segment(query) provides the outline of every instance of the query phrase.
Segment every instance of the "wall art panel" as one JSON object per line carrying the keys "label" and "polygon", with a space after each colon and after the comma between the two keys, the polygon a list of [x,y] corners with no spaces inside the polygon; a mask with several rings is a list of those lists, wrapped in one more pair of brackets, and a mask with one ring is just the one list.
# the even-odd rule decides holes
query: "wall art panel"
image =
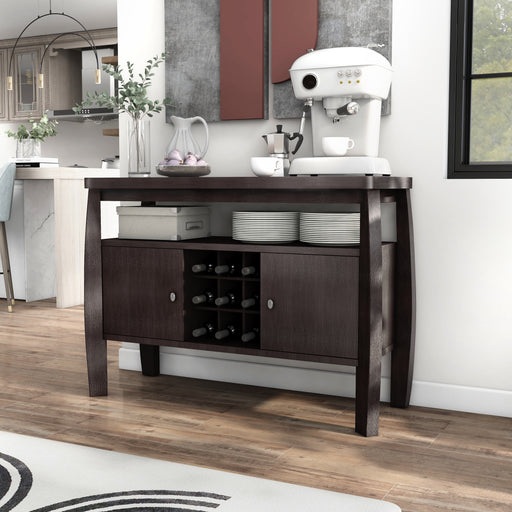
{"label": "wall art panel", "polygon": [[177,0],[165,0],[165,48],[169,55],[166,61],[166,96],[173,100],[173,105],[166,110],[167,122],[171,115],[189,117],[198,115],[211,122],[226,119],[262,119],[268,116],[266,81],[268,0],[189,0],[185,2]]}

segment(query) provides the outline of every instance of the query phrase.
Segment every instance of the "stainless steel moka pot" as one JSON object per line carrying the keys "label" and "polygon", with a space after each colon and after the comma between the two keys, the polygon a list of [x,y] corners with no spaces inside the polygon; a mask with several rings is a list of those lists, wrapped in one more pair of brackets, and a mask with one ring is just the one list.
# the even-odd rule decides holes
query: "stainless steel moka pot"
{"label": "stainless steel moka pot", "polygon": [[290,165],[289,157],[290,153],[289,142],[295,139],[298,139],[294,149],[290,154],[295,154],[301,146],[303,139],[303,135],[296,132],[292,134],[282,131],[282,125],[276,125],[277,131],[267,134],[261,136],[267,144],[269,156],[283,159],[283,168],[286,175]]}

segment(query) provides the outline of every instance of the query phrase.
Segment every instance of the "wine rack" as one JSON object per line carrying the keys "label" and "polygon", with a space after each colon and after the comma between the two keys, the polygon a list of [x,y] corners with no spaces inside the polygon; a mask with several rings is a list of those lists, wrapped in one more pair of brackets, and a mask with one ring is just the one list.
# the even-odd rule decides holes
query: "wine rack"
{"label": "wine rack", "polygon": [[[204,251],[184,250],[184,341],[253,348],[259,348],[260,312],[259,302],[260,290],[259,270],[260,266],[260,254],[252,252]],[[232,326],[236,332],[218,340],[216,333]],[[196,337],[191,332],[203,326],[208,326],[206,333]],[[209,298],[201,302],[193,299],[205,294]],[[254,298],[254,304],[247,307],[244,301],[248,301]],[[242,337],[253,338],[243,342]],[[251,273],[242,273],[242,268]],[[226,303],[221,303],[224,296]],[[254,332],[255,336],[247,335]]]}

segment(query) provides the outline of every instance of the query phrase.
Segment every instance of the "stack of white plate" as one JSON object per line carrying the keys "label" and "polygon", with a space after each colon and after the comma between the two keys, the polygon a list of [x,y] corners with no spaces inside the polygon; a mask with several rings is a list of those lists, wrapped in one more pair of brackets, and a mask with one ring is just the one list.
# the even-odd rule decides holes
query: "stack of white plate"
{"label": "stack of white plate", "polygon": [[354,245],[359,244],[360,238],[360,213],[312,213],[300,212],[300,241],[315,245]]}
{"label": "stack of white plate", "polygon": [[299,237],[299,212],[244,211],[234,211],[232,218],[232,233],[233,239],[245,242],[283,243],[297,241]]}

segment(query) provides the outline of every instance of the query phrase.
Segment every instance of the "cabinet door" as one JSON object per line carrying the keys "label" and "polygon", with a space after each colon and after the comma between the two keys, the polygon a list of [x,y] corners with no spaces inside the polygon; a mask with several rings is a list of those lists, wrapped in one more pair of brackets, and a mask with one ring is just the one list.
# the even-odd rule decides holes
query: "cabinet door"
{"label": "cabinet door", "polygon": [[358,257],[273,254],[261,254],[261,348],[270,350],[357,359],[358,291]]}
{"label": "cabinet door", "polygon": [[111,334],[138,337],[175,340],[183,340],[183,254],[182,250],[118,247],[104,247],[102,252],[103,264],[103,288],[104,332],[107,338]]}
{"label": "cabinet door", "polygon": [[10,119],[19,119],[36,118],[41,115],[43,110],[42,101],[42,89],[38,89],[38,78],[42,53],[42,46],[16,48],[14,55],[11,72],[13,76],[13,91],[9,91],[9,115]]}
{"label": "cabinet door", "polygon": [[[59,110],[68,109],[82,101],[82,51],[71,49],[60,49],[56,52],[52,53],[48,52],[45,62],[49,71],[45,71],[45,109],[50,110]],[[90,80],[95,80],[93,76]]]}

